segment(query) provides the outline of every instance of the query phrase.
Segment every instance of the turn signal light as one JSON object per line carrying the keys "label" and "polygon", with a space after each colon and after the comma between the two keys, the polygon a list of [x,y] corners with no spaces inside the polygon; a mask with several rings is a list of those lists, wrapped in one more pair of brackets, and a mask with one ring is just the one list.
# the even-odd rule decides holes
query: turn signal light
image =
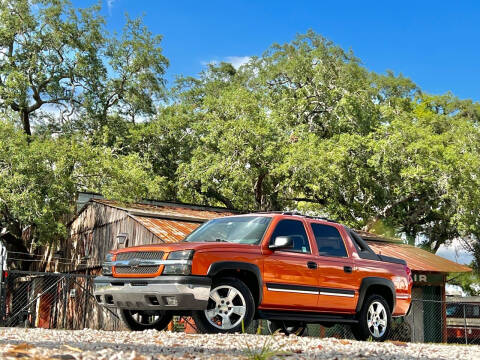
{"label": "turn signal light", "polygon": [[405,270],[407,274],[408,282],[411,283],[413,282],[412,274],[411,269],[407,266],[405,264]]}

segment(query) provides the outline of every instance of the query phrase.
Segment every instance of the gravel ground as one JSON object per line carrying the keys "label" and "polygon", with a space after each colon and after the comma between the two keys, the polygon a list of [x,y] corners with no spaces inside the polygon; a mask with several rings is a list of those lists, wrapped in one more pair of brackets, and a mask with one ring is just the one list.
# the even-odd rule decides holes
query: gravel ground
{"label": "gravel ground", "polygon": [[224,359],[231,358],[254,359],[253,355],[267,349],[277,353],[275,358],[284,359],[457,359],[480,359],[480,346],[421,344],[415,344],[396,342],[374,343],[329,338],[325,339],[292,336],[286,337],[282,335],[270,336],[239,334],[231,335],[196,335],[180,333],[150,331],[140,332],[120,332],[100,331],[87,329],[74,331],[37,329],[7,328],[0,328],[0,358],[63,359],[128,359],[132,360],[153,359]]}

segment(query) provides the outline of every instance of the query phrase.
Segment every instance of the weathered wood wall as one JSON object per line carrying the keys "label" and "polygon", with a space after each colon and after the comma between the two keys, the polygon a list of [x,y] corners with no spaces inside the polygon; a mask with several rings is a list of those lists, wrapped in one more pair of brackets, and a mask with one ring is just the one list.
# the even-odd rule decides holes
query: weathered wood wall
{"label": "weathered wood wall", "polygon": [[[70,235],[67,241],[61,247],[65,260],[58,260],[59,264],[56,268],[57,271],[70,271],[82,268],[94,268],[100,266],[108,252],[113,249],[117,249],[116,236],[120,233],[128,233],[128,246],[132,246],[159,243],[163,241],[130,216],[125,210],[94,202],[90,202],[86,207],[73,221],[70,226]],[[72,263],[72,265],[61,264],[63,262]]]}
{"label": "weathered wood wall", "polygon": [[[100,275],[100,267],[107,253],[113,249],[117,249],[116,236],[120,233],[128,233],[128,246],[161,243],[160,239],[133,218],[124,210],[96,202],[90,202],[71,223],[69,229],[69,238],[60,245],[62,252],[62,259],[52,261],[51,269],[60,272],[68,272],[72,271],[83,274]],[[83,297],[69,299],[68,304],[67,328],[81,328],[86,321],[87,327],[101,329],[123,329],[124,325],[97,304],[92,296],[88,297],[86,305]],[[77,293],[82,294],[85,289],[78,288]],[[93,288],[89,287],[88,292],[93,293]]]}

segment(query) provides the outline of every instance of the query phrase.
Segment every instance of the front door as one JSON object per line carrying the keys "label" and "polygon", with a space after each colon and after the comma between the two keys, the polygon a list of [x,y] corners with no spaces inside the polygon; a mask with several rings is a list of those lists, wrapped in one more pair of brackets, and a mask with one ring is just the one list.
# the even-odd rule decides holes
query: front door
{"label": "front door", "polygon": [[268,242],[272,244],[275,238],[281,236],[288,236],[293,238],[294,245],[293,249],[271,251],[267,249],[264,258],[263,298],[262,307],[292,310],[313,310],[317,308],[318,292],[318,285],[316,265],[317,257],[312,254],[312,248],[305,227],[304,220],[280,219],[277,223],[275,228]]}

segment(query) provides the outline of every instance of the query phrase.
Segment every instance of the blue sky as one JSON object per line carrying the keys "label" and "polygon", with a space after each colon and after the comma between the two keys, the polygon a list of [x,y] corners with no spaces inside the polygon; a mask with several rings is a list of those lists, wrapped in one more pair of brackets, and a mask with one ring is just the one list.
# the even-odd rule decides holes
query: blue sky
{"label": "blue sky", "polygon": [[[480,1],[404,1],[400,2],[376,1],[285,1],[281,0],[269,1],[238,0],[233,2],[213,0],[206,1],[130,0],[103,0],[104,12],[110,30],[121,30],[126,12],[135,17],[144,14],[144,20],[151,32],[164,35],[163,47],[165,56],[171,61],[167,76],[170,85],[176,74],[196,75],[207,62],[224,60],[239,61],[244,57],[261,54],[273,42],[283,43],[292,40],[297,33],[303,33],[311,28],[346,49],[352,49],[368,69],[383,73],[389,69],[402,73],[414,81],[426,92],[437,94],[451,91],[460,98],[470,98],[480,102]],[[92,0],[73,0],[77,7],[97,2]]]}

